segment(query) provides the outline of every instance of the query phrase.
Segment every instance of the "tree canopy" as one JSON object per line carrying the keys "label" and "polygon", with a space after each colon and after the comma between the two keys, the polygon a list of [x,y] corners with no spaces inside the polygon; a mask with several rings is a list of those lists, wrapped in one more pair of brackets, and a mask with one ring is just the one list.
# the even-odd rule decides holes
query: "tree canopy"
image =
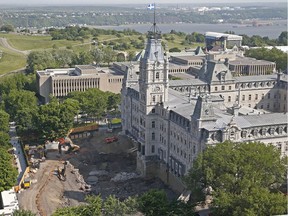
{"label": "tree canopy", "polygon": [[[17,175],[17,170],[13,167],[12,162],[12,155],[7,152],[7,147],[4,147],[0,146],[0,192],[2,191],[11,189],[16,183]],[[2,136],[0,139],[2,140]]]}
{"label": "tree canopy", "polygon": [[213,197],[212,209],[213,215],[265,215],[282,214],[286,212],[286,197],[278,190],[285,178],[285,159],[281,158],[278,150],[274,146],[256,142],[246,143],[233,143],[228,141],[212,147],[208,147],[195,161],[185,180],[188,186],[192,191],[193,197],[198,201],[203,200],[203,190],[211,185],[213,191],[212,195]]}
{"label": "tree canopy", "polygon": [[48,139],[52,140],[61,137],[66,136],[68,132],[73,126],[74,117],[79,111],[79,105],[77,101],[72,99],[67,99],[61,104],[57,98],[52,98],[49,104],[44,105],[40,106],[38,115],[37,120],[38,129],[40,136],[44,136]]}
{"label": "tree canopy", "polygon": [[263,48],[260,48],[256,49],[252,49],[248,50],[245,52],[245,56],[255,58],[259,60],[265,60],[269,61],[276,62],[276,66],[278,70],[286,70],[287,68],[287,54],[276,48],[269,49]]}

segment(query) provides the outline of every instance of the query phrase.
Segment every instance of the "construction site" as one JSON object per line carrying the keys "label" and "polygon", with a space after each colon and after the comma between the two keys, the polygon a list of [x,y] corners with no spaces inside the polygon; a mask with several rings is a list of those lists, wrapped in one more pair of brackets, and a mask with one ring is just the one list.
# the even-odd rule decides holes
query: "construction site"
{"label": "construction site", "polygon": [[88,194],[100,195],[104,199],[111,194],[122,200],[130,196],[140,195],[152,188],[165,189],[169,198],[175,198],[175,194],[162,183],[159,179],[145,180],[136,171],[136,148],[132,140],[121,134],[121,129],[111,130],[103,129],[95,131],[75,131],[68,137],[60,139],[45,146],[45,157],[40,156],[38,160],[34,155],[31,160],[37,165],[30,168],[29,172],[25,178],[29,180],[29,184],[23,189],[19,190],[18,196],[20,208],[30,210],[38,215],[44,216],[52,215],[57,208],[61,208],[69,206],[76,206],[84,203],[85,196]]}

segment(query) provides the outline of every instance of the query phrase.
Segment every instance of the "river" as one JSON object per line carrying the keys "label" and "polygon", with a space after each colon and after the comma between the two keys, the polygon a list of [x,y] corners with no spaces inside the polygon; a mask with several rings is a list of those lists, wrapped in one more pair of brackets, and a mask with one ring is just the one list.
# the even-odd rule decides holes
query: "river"
{"label": "river", "polygon": [[[248,25],[236,24],[207,24],[185,23],[161,24],[157,24],[157,25],[162,33],[168,33],[172,30],[180,31],[187,33],[197,32],[202,34],[209,31],[216,32],[234,31],[236,35],[237,34],[245,34],[249,36],[255,35],[259,35],[263,37],[267,36],[271,39],[276,39],[280,35],[282,31],[287,31],[287,20],[279,20],[275,21],[268,21],[273,23],[273,25],[266,25],[254,27]],[[129,24],[131,25],[109,26],[94,26],[94,27],[106,29],[122,30],[127,28],[134,29],[139,32],[144,33],[148,31],[151,28],[152,24]]]}

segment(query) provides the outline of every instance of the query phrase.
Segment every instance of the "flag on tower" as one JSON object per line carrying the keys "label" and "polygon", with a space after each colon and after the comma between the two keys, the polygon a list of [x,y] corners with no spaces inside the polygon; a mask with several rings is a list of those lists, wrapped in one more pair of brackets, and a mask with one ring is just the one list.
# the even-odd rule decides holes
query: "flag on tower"
{"label": "flag on tower", "polygon": [[150,10],[155,9],[155,4],[153,3],[154,4],[149,4],[147,8]]}

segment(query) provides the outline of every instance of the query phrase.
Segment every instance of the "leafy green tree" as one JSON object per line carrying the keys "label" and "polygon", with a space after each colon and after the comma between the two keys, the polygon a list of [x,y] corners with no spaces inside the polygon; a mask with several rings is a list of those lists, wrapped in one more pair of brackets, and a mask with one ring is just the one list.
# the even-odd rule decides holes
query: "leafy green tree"
{"label": "leafy green tree", "polygon": [[9,24],[1,26],[0,31],[13,32],[14,30],[14,29],[13,25]]}
{"label": "leafy green tree", "polygon": [[274,146],[256,142],[250,143],[233,143],[228,141],[223,143],[218,144],[214,147],[209,147],[201,154],[197,158],[187,176],[185,180],[195,199],[195,201],[199,201],[203,200],[203,190],[211,186],[213,190],[213,201],[212,205],[213,215],[271,215],[287,213],[285,196],[277,191],[284,181],[285,177],[285,159],[280,158],[280,152]]}
{"label": "leafy green tree", "polygon": [[120,94],[108,93],[109,94],[108,96],[107,105],[107,109],[108,111],[115,110],[117,109],[120,104],[121,100],[121,96]]}
{"label": "leafy green tree", "polygon": [[16,210],[13,212],[13,216],[35,216],[37,215],[33,213],[29,210],[19,209],[20,210]]}
{"label": "leafy green tree", "polygon": [[139,201],[139,210],[145,214],[147,216],[167,215],[168,207],[168,200],[166,195],[165,192],[160,190],[152,189],[145,193],[140,197],[139,198],[138,203]]}
{"label": "leafy green tree", "polygon": [[128,58],[127,56],[128,60],[128,61],[132,61],[135,57],[135,51],[128,51]]}
{"label": "leafy green tree", "polygon": [[55,68],[57,67],[57,63],[51,51],[33,51],[28,55],[27,60],[27,67],[26,69],[28,73],[33,73],[37,71],[38,70],[43,70],[49,68]]}
{"label": "leafy green tree", "polygon": [[84,199],[87,203],[86,205],[82,205],[74,207],[70,207],[60,208],[55,211],[52,215],[55,216],[97,216],[101,216],[102,214],[102,198],[99,196],[88,196]]}
{"label": "leafy green tree", "polygon": [[177,48],[179,47],[174,47],[170,49],[169,48],[169,52],[181,52],[181,49]]}
{"label": "leafy green tree", "polygon": [[105,201],[103,206],[105,210],[105,211],[104,215],[109,216],[124,216],[125,214],[126,207],[124,202],[122,202],[113,195],[110,195]]}
{"label": "leafy green tree", "polygon": [[259,48],[257,49],[252,49],[248,50],[245,52],[245,56],[255,58],[259,60],[265,60],[269,61],[276,62],[276,66],[277,70],[286,70],[287,68],[287,54],[276,48],[272,48],[271,50],[264,48]]}
{"label": "leafy green tree", "polygon": [[109,66],[111,62],[115,61],[116,56],[116,52],[110,47],[105,47],[103,50],[103,61],[107,63],[108,63]]}
{"label": "leafy green tree", "polygon": [[94,48],[96,49],[92,49],[91,52],[91,54],[94,62],[95,60],[96,64],[99,64],[103,62],[104,54],[102,50],[98,48]]}
{"label": "leafy green tree", "polygon": [[41,135],[49,139],[53,139],[61,137],[66,136],[68,132],[73,126],[74,117],[79,111],[79,105],[77,101],[72,99],[68,99],[61,103],[56,98],[52,98],[49,104],[42,105],[39,109],[39,113],[37,119],[38,130]]}
{"label": "leafy green tree", "polygon": [[8,133],[1,131],[0,132],[0,148],[2,148],[9,149],[7,148],[11,147],[10,141],[10,137]]}
{"label": "leafy green tree", "polygon": [[10,91],[14,89],[19,90],[35,90],[36,86],[35,82],[36,80],[35,75],[25,75],[22,73],[18,73],[20,74],[16,74],[3,77],[0,80],[0,94],[9,94]]}
{"label": "leafy green tree", "polygon": [[12,162],[12,155],[8,153],[6,148],[0,147],[0,192],[4,191],[5,190],[11,189],[16,183],[17,176],[17,172],[15,168],[13,167]]}
{"label": "leafy green tree", "polygon": [[0,110],[0,131],[7,132],[9,131],[9,118],[10,118],[9,114],[4,111],[5,110]]}
{"label": "leafy green tree", "polygon": [[93,61],[93,57],[90,52],[87,52],[83,51],[81,52],[77,55],[75,55],[72,62],[73,62],[73,65],[82,65],[91,64]]}
{"label": "leafy green tree", "polygon": [[80,106],[80,110],[88,115],[89,117],[99,119],[101,118],[103,114],[105,114],[107,107],[107,93],[95,88],[90,88],[92,89],[89,89],[84,92],[73,92],[69,94],[69,97],[78,101]]}
{"label": "leafy green tree", "polygon": [[75,57],[75,53],[71,50],[65,49],[57,49],[59,50],[54,50],[53,49],[52,54],[56,62],[56,67],[62,67],[60,68],[71,66]]}
{"label": "leafy green tree", "polygon": [[37,99],[34,92],[23,90],[17,90],[13,89],[8,95],[3,95],[3,99],[5,107],[6,112],[9,113],[11,119],[14,120],[16,119],[17,113],[19,113],[21,110],[28,109],[33,111],[37,110]]}

